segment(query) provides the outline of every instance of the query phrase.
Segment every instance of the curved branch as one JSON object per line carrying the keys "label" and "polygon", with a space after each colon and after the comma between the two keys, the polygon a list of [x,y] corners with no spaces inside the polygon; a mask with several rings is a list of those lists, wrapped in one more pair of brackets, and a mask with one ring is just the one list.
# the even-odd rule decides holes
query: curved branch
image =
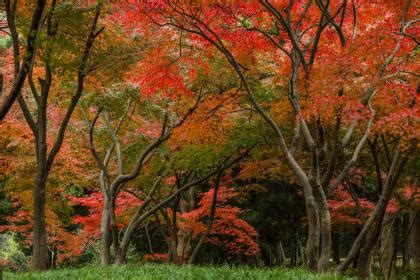
{"label": "curved branch", "polygon": [[15,65],[15,79],[12,87],[9,93],[3,97],[0,103],[0,122],[4,118],[19,95],[23,86],[35,53],[35,45],[38,34],[41,27],[42,15],[46,5],[46,0],[37,0],[36,8],[33,14],[30,28],[26,39],[27,45],[21,67],[19,64],[19,44],[17,34],[14,34],[12,30],[16,31],[14,13],[10,8],[10,0],[5,0],[6,6],[6,11],[9,28],[10,28],[13,42]]}

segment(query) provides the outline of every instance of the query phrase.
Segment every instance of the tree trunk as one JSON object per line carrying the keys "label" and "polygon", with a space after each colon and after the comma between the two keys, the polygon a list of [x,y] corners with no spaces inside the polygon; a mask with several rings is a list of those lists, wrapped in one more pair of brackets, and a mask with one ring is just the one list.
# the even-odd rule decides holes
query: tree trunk
{"label": "tree trunk", "polygon": [[115,254],[115,259],[114,264],[117,265],[123,265],[125,262],[127,250],[123,250],[119,249]]}
{"label": "tree trunk", "polygon": [[[292,267],[296,266],[296,252],[297,252],[296,247],[296,245],[297,247],[295,238],[292,238],[290,241],[290,254],[291,252],[290,259],[290,266]],[[271,245],[270,247],[270,259],[271,261]],[[270,266],[272,265],[270,261]]]}
{"label": "tree trunk", "polygon": [[366,250],[365,252],[362,250],[360,255],[359,256],[357,264],[358,274],[358,278],[361,279],[365,279],[369,278],[372,274],[371,266],[372,268],[373,251],[371,250]]}
{"label": "tree trunk", "polygon": [[306,246],[306,250],[307,264],[309,269],[313,271],[317,271],[318,269],[319,252],[320,232],[320,222],[318,212],[316,205],[315,200],[313,196],[308,196],[310,197],[306,197],[306,205],[308,217],[308,238]]}
{"label": "tree trunk", "polygon": [[409,214],[405,213],[403,217],[403,224],[402,237],[407,236],[403,242],[402,250],[402,254],[403,264],[402,263],[403,269],[406,269],[408,266],[409,268],[411,256],[410,255],[410,244],[409,231],[411,223],[410,224],[410,219]]}
{"label": "tree trunk", "polygon": [[178,262],[177,247],[177,242],[175,237],[174,239],[172,239],[170,243],[171,259],[170,263],[175,264],[179,263]]}
{"label": "tree trunk", "polygon": [[298,260],[297,264],[300,265],[304,264],[305,262],[305,257],[303,253],[304,250],[303,250],[301,242],[298,233],[297,235],[297,240],[298,256]]}
{"label": "tree trunk", "polygon": [[36,271],[43,270],[47,269],[48,254],[47,241],[47,236],[45,220],[45,199],[46,201],[45,192],[46,184],[44,179],[37,177],[34,192],[34,215],[33,236],[32,269]]}
{"label": "tree trunk", "polygon": [[320,218],[321,224],[320,223],[321,238],[321,253],[320,258],[318,264],[318,272],[324,272],[328,270],[331,252],[331,219],[329,210],[326,199],[324,193],[321,193],[321,200]]}
{"label": "tree trunk", "polygon": [[340,234],[338,233],[334,233],[332,236],[333,257],[333,261],[337,264],[341,263],[340,262]]}
{"label": "tree trunk", "polygon": [[101,257],[101,266],[108,266],[111,262],[111,243],[110,220],[110,204],[109,200],[106,195],[107,194],[103,194],[103,201],[104,201],[102,213],[101,224],[100,232],[101,234],[101,247],[100,251]]}
{"label": "tree trunk", "polygon": [[115,199],[112,199],[112,202],[111,200],[109,208],[110,224],[111,240],[115,255],[117,255],[117,254],[119,250],[119,240],[118,233],[119,235],[119,230],[116,223],[115,210]]}
{"label": "tree trunk", "polygon": [[183,230],[184,229],[179,229],[177,235],[178,233],[178,243],[176,247],[176,254],[180,264],[184,263],[185,259],[189,256],[192,248],[191,249],[190,237],[190,233]]}
{"label": "tree trunk", "polygon": [[55,246],[51,252],[51,269],[53,269],[53,270],[57,268],[57,257],[58,251],[56,247]]}
{"label": "tree trunk", "polygon": [[413,269],[416,275],[416,279],[420,279],[420,210],[417,210],[416,214],[411,214],[411,223],[413,223],[413,227],[411,231],[411,239],[412,257]]}
{"label": "tree trunk", "polygon": [[373,226],[368,234],[363,246],[360,250],[360,252],[357,263],[358,274],[359,278],[363,279],[367,278],[371,276],[371,261],[375,246],[378,243],[382,229],[383,216],[380,216],[377,220],[376,224]]}
{"label": "tree trunk", "polygon": [[32,254],[32,270],[37,271],[46,270],[48,261],[47,233],[45,219],[45,215],[46,211],[45,207],[46,199],[46,184],[48,173],[46,165],[47,161],[46,155],[47,151],[45,128],[42,124],[46,124],[42,119],[43,115],[38,118],[42,121],[39,127],[40,131],[36,138],[36,147],[37,169],[35,180],[33,199],[34,205],[33,219]]}
{"label": "tree trunk", "polygon": [[395,244],[394,240],[392,223],[390,222],[391,216],[390,214],[385,214],[384,221],[384,225],[382,229],[381,235],[380,246],[380,257],[381,255],[380,261],[381,269],[385,279],[388,279],[388,275],[391,275],[391,280],[393,271],[394,263],[393,253]]}
{"label": "tree trunk", "polygon": [[384,214],[390,198],[398,179],[399,174],[404,163],[404,161],[400,161],[401,157],[399,150],[396,150],[394,154],[393,159],[387,178],[386,182],[383,187],[382,192],[372,214],[366,222],[355,240],[349,253],[345,260],[337,267],[336,272],[344,272],[350,264],[357,256],[360,253],[358,264],[362,269],[361,273],[365,274],[367,270],[362,267],[368,264],[360,264],[360,259],[366,259],[371,252],[370,252],[373,248],[379,235]]}
{"label": "tree trunk", "polygon": [[281,239],[276,242],[276,262],[278,266],[279,266],[283,265],[286,259],[282,243]]}
{"label": "tree trunk", "polygon": [[[128,226],[127,226],[122,239],[115,253],[115,264],[118,265],[122,265],[125,261],[127,250],[129,246],[131,239],[131,237],[135,230],[137,226],[138,225],[134,222],[135,220],[133,217]],[[137,216],[137,213],[134,215]]]}
{"label": "tree trunk", "polygon": [[347,256],[350,250],[351,243],[350,242],[350,233],[346,232],[345,233],[345,252],[344,256]]}

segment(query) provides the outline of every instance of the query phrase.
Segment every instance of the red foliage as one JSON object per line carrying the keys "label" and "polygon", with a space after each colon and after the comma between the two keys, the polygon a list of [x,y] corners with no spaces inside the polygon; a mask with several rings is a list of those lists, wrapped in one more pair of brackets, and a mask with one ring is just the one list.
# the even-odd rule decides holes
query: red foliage
{"label": "red foliage", "polygon": [[[246,256],[254,256],[258,254],[260,249],[255,240],[257,233],[253,227],[238,216],[243,212],[240,208],[229,205],[229,200],[238,195],[233,189],[225,186],[221,186],[217,195],[217,207],[215,215],[215,219],[209,235],[206,242],[223,248],[228,254],[236,256],[236,254],[241,253]],[[198,208],[187,213],[180,215],[180,227],[185,230],[191,230],[194,237],[198,237],[206,231],[206,226],[203,221],[210,216],[211,206],[214,193],[214,189],[210,189],[208,192],[204,193],[198,205]]]}
{"label": "red foliage", "polygon": [[[97,192],[93,192],[88,196],[78,197],[72,196],[68,196],[69,203],[74,206],[78,205],[83,206],[88,208],[89,214],[87,215],[77,215],[73,217],[73,223],[82,225],[83,227],[79,235],[83,239],[85,243],[91,240],[97,240],[100,236],[100,228],[103,203],[103,194]],[[132,209],[142,203],[134,196],[125,192],[121,192],[116,201],[116,209],[117,227],[123,227],[126,222],[124,221],[123,216],[128,210]]]}
{"label": "red foliage", "polygon": [[[74,258],[83,253],[84,243],[78,236],[68,231],[57,221],[58,219],[54,213],[47,209],[47,224],[48,240],[47,240],[49,248],[56,248],[58,253],[57,256],[57,262],[60,263],[65,260]],[[7,231],[19,233],[24,239],[24,245],[28,247],[32,246],[31,230],[32,232],[33,221],[31,212],[22,207],[6,219],[9,224],[0,226],[0,233]]]}
{"label": "red foliage", "polygon": [[356,203],[348,192],[344,186],[340,186],[333,192],[334,199],[329,199],[328,204],[330,209],[332,221],[334,225],[347,224],[362,224],[361,219],[359,215],[360,213],[363,215],[368,216],[374,207],[374,203],[373,203],[366,199],[362,198],[359,199],[360,208],[359,210]]}

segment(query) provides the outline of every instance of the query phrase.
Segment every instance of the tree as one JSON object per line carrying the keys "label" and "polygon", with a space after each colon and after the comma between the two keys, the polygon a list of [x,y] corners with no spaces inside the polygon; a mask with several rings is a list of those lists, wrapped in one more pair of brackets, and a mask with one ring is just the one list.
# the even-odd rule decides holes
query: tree
{"label": "tree", "polygon": [[[113,242],[114,249],[117,255],[119,248],[118,237],[115,218],[115,202],[125,184],[137,178],[142,170],[152,158],[162,144],[169,139],[174,129],[182,124],[185,120],[196,108],[200,99],[199,97],[197,103],[191,108],[178,120],[174,123],[170,121],[176,117],[165,114],[161,130],[157,131],[158,136],[154,139],[139,153],[131,172],[125,173],[128,168],[123,166],[122,149],[118,136],[118,132],[129,111],[131,110],[132,102],[128,103],[125,113],[119,119],[115,129],[112,127],[107,110],[103,112],[104,118],[104,122],[112,140],[111,145],[106,148],[105,156],[101,159],[94,145],[93,138],[94,128],[103,109],[98,110],[89,128],[89,147],[100,168],[100,183],[103,194],[104,204],[102,213],[101,232],[101,265],[108,265],[110,262],[110,252],[111,242]],[[114,178],[110,178],[110,172],[108,165],[114,151],[116,154],[116,160],[118,164],[118,175]],[[160,179],[156,183],[156,187],[160,184]],[[132,231],[132,228],[126,229]]]}
{"label": "tree", "polygon": [[[102,223],[102,232],[107,234],[101,240],[105,243],[102,256],[102,264],[107,265],[110,261],[110,240],[112,240],[115,253],[115,263],[120,264],[125,261],[125,256],[133,235],[138,225],[188,189],[214,176],[217,172],[228,168],[245,155],[240,155],[238,159],[229,159],[236,151],[236,146],[232,153],[223,158],[224,162],[212,164],[210,170],[201,174],[197,174],[192,181],[177,190],[176,194],[169,194],[150,209],[145,208],[152,202],[154,194],[160,187],[162,179],[166,176],[166,169],[171,167],[172,161],[158,155],[159,149],[163,149],[166,142],[171,140],[174,132],[180,141],[175,145],[174,152],[186,143],[197,142],[194,136],[210,135],[213,130],[205,131],[205,127],[211,129],[220,113],[220,109],[226,101],[213,98],[215,85],[199,74],[207,70],[207,63],[196,67],[187,55],[191,51],[183,49],[182,41],[179,47],[179,52],[173,49],[180,43],[171,39],[161,42],[154,42],[152,36],[149,49],[143,55],[130,71],[129,78],[130,82],[138,85],[143,106],[155,107],[154,119],[137,118],[133,123],[136,128],[135,133],[142,132],[150,140],[138,152],[138,157],[130,163],[132,172],[126,174],[125,170],[130,168],[123,166],[123,150],[118,134],[123,121],[128,121],[126,112],[130,111],[131,101],[125,111],[113,125],[106,108],[100,107],[90,126],[90,148],[101,170],[101,184],[109,202],[108,212],[102,212],[111,217],[103,219],[111,224]],[[114,211],[113,202],[122,190],[127,188],[127,185],[137,179],[154,161],[157,165],[158,175],[149,183],[151,187],[146,195],[146,190],[141,190],[145,195],[142,200],[120,238],[118,238],[117,230],[113,230],[113,238],[109,236],[110,232],[107,228],[115,229],[112,216]],[[93,141],[94,129],[101,113],[104,117],[104,122],[112,141],[105,149],[103,158],[97,152]],[[155,125],[146,131],[136,126],[142,123],[146,124],[151,122]],[[107,166],[111,159],[114,152],[116,166]],[[183,139],[185,135],[184,127],[187,122],[187,139]],[[135,105],[138,97],[134,95],[132,100]],[[194,134],[189,131],[194,128],[198,129]],[[116,172],[110,171],[113,167],[118,167]],[[173,33],[166,34],[162,34],[173,38]],[[149,79],[151,71],[155,78]],[[218,89],[224,91],[231,90],[231,86],[227,89]],[[140,191],[134,188],[133,193]],[[217,106],[212,102],[220,102]],[[133,118],[133,113],[128,115]],[[117,176],[112,175],[117,172]]]}
{"label": "tree", "polygon": [[[233,201],[238,195],[233,186],[229,186],[234,182],[220,172],[213,181],[214,187],[207,191],[200,193],[200,185],[196,185],[187,192],[177,198],[172,207],[159,212],[162,220],[161,225],[164,229],[164,236],[168,243],[169,251],[167,255],[168,261],[176,264],[191,263],[195,263],[200,256],[200,250],[204,243],[220,248],[230,258],[235,257],[239,254],[251,258],[256,256],[259,252],[259,247],[255,240],[257,233],[248,223],[238,216],[243,212],[240,208],[231,205]],[[189,173],[187,172],[182,175],[177,175],[175,179],[175,191],[187,184]],[[197,196],[201,197],[197,202]]]}
{"label": "tree", "polygon": [[[76,106],[83,92],[85,76],[94,68],[88,64],[91,50],[96,38],[98,37],[102,30],[97,27],[100,14],[103,4],[101,0],[97,3],[91,23],[89,27],[81,25],[81,31],[88,34],[84,46],[75,50],[82,53],[77,70],[77,85],[63,118],[60,123],[56,139],[49,148],[48,122],[52,120],[48,113],[52,106],[48,104],[54,80],[53,73],[56,69],[53,63],[61,49],[57,50],[56,39],[58,37],[70,42],[71,38],[64,39],[63,34],[69,23],[61,18],[63,12],[69,12],[68,8],[58,5],[54,0],[49,7],[49,13],[44,23],[34,22],[36,29],[30,29],[30,37],[36,34],[42,30],[45,47],[37,52],[37,56],[29,54],[25,59],[29,59],[30,65],[24,65],[23,76],[27,72],[30,88],[35,104],[35,116],[33,115],[31,107],[21,94],[19,98],[19,104],[26,120],[33,133],[35,140],[37,165],[34,186],[34,211],[32,268],[37,271],[46,269],[48,251],[47,246],[47,236],[45,220],[45,203],[47,179],[56,157],[62,146],[68,124]],[[14,61],[19,61],[19,42],[17,37],[12,37],[14,52]],[[70,12],[73,8],[75,13],[82,11],[83,16],[83,8],[77,7],[70,7]],[[15,72],[19,72],[19,64],[15,64]],[[38,86],[34,83],[35,77],[40,81]],[[44,1],[38,1],[40,6],[44,7]],[[43,74],[41,69],[43,64]]]}
{"label": "tree", "polygon": [[[338,78],[338,88],[332,93],[345,101],[334,107],[335,125],[324,121],[328,110],[308,117],[309,104],[317,106],[325,101],[320,94],[311,98],[311,84],[317,90],[320,86],[316,78],[318,73],[317,69],[326,65],[321,58],[325,55],[337,60],[337,50],[343,45],[346,52],[357,41],[359,33],[364,35],[359,38],[374,40],[377,33],[366,28],[369,24],[369,17],[363,17],[363,30],[355,19],[360,21],[355,4],[347,1],[322,3],[321,1],[302,3],[287,1],[273,5],[267,1],[231,2],[210,1],[197,3],[184,3],[180,1],[132,1],[127,7],[131,10],[125,12],[128,24],[133,24],[132,18],[140,19],[146,17],[158,26],[175,28],[189,33],[193,39],[198,38],[219,51],[227,60],[236,72],[252,105],[277,135],[280,147],[290,167],[303,186],[308,213],[309,235],[307,246],[308,265],[311,269],[323,271],[327,269],[331,251],[331,220],[327,202],[327,191],[335,189],[357,162],[359,155],[371,132],[375,116],[371,101],[386,79],[387,66],[401,58],[400,47],[409,53],[411,44],[406,31],[415,21],[406,21],[407,12],[403,12],[401,34],[394,43],[392,39],[387,42],[387,52],[385,60],[372,59],[379,67],[368,68],[374,72],[374,81],[349,93],[345,89],[346,83]],[[278,73],[289,77],[286,81],[288,99],[296,117],[296,138],[302,137],[304,141],[303,152],[309,156],[309,161],[300,162],[294,152],[293,143],[288,145],[282,128],[259,102],[248,71],[254,67],[246,63],[244,53],[253,55],[252,47],[264,54],[268,51],[275,52],[281,51],[283,55],[280,63],[289,58],[291,64],[290,68],[280,67]],[[410,0],[404,9],[399,5],[390,4],[393,14],[390,28],[395,28],[402,11],[409,11]],[[335,135],[331,151],[327,150],[326,128],[328,124]],[[351,146],[353,155],[347,160],[343,160],[343,153]],[[364,12],[379,7],[372,3]],[[349,20],[347,10],[354,14],[353,20]],[[364,127],[362,133],[355,133],[358,127]],[[350,109],[354,104],[358,106],[356,112]],[[253,33],[244,36],[243,29]],[[321,246],[321,253],[318,258],[318,246]],[[357,111],[365,112],[361,117]],[[357,140],[351,141],[357,135]]]}

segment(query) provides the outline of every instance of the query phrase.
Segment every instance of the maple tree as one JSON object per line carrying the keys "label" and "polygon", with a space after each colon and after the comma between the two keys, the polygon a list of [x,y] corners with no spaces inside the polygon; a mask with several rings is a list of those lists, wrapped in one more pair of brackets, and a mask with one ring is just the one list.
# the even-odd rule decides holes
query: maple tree
{"label": "maple tree", "polygon": [[[377,60],[378,56],[362,57],[366,61],[373,60],[379,67],[366,67],[370,72],[364,75],[359,72],[356,78],[368,78],[373,72],[373,82],[369,83],[360,82],[361,88],[352,87],[350,92],[345,91],[346,79],[342,80],[333,78],[338,85],[335,90],[329,86],[328,91],[340,99],[337,105],[333,103],[334,97],[323,99],[322,86],[316,82],[320,82],[330,85],[327,79],[317,79],[318,74],[326,74],[316,68],[337,70],[336,65],[325,67],[323,57],[344,58],[345,64],[353,60],[340,51],[352,51],[353,44],[357,44],[359,52],[363,50],[357,40],[375,40],[376,36],[383,33],[383,29],[379,32],[370,26],[369,21],[373,18],[361,18],[356,15],[356,4],[345,1],[296,3],[292,0],[272,4],[267,1],[226,2],[222,1],[208,1],[195,3],[176,1],[130,1],[124,12],[127,18],[135,18],[139,21],[127,20],[126,24],[139,24],[144,18],[161,27],[172,27],[189,33],[192,40],[202,40],[203,44],[217,49],[227,60],[237,73],[252,104],[265,121],[271,126],[278,136],[280,146],[291,168],[303,186],[308,211],[309,235],[307,246],[308,265],[312,270],[326,270],[330,259],[331,241],[331,221],[325,189],[334,189],[347,175],[356,162],[363,147],[371,133],[376,111],[372,107],[371,101],[385,82],[392,63],[399,60],[404,51],[409,55],[413,46],[407,31],[417,20],[409,20],[411,2],[394,4],[386,3],[393,13],[388,15],[388,25],[375,25],[385,29],[388,35],[392,30],[399,29],[401,34],[394,40],[393,35],[389,36],[386,58]],[[285,137],[279,125],[263,108],[256,98],[255,90],[248,77],[249,63],[254,56],[253,48],[265,55],[269,52],[278,54],[280,51],[283,61],[273,63],[281,64],[287,58],[290,62],[290,67],[280,67],[277,73],[289,78],[282,82],[288,85],[288,97],[296,119],[296,138],[302,137],[310,149],[305,149],[310,159],[310,163],[299,163],[291,150],[295,149],[286,143]],[[346,146],[350,145],[357,127],[364,127],[356,143],[351,159],[346,162],[338,161]],[[327,150],[326,131],[329,125],[336,134],[336,140],[331,151]],[[322,108],[324,102],[333,109],[334,116],[328,115],[331,111],[324,109],[310,114],[312,104],[317,109]],[[365,13],[372,9],[377,11],[378,3],[365,3],[361,9]],[[336,125],[327,122],[322,118],[337,119]],[[311,96],[311,85],[317,95]],[[274,30],[267,29],[267,25],[273,26]],[[355,15],[350,18],[348,10]],[[317,257],[321,245],[321,255]],[[304,171],[304,167],[309,168],[308,172]],[[336,172],[343,165],[341,172]],[[388,13],[387,8],[381,12]],[[313,123],[317,129],[312,129]],[[326,169],[322,166],[326,162]]]}
{"label": "maple tree", "polygon": [[[241,213],[241,209],[228,205],[229,200],[238,195],[228,187],[220,186],[219,189],[213,188],[203,195],[198,204],[198,208],[186,213],[182,214],[180,218],[183,225],[183,230],[191,230],[191,234],[197,238],[200,237],[199,242],[191,253],[190,262],[194,262],[194,258],[199,249],[200,241],[202,240],[214,245],[222,246],[228,254],[235,256],[239,253],[249,257],[256,256],[259,252],[259,247],[255,240],[257,233],[250,225],[238,217]],[[210,220],[207,226],[207,232],[205,224],[201,221],[206,218]]]}
{"label": "maple tree", "polygon": [[[214,187],[207,191],[200,194],[198,187],[192,188],[184,195],[180,197],[174,207],[160,211],[160,226],[165,228],[165,239],[168,243],[169,253],[165,255],[169,262],[180,264],[185,263],[195,263],[201,248],[204,243],[219,247],[230,257],[236,257],[239,253],[246,257],[255,257],[260,251],[259,247],[255,240],[257,233],[253,227],[238,216],[243,212],[240,208],[230,205],[230,201],[239,195],[228,185],[234,183],[219,172],[213,183]],[[177,176],[175,183],[179,183],[183,181],[183,177]],[[154,253],[150,256],[145,256],[146,259],[153,258]],[[197,196],[202,197],[197,201]]]}

